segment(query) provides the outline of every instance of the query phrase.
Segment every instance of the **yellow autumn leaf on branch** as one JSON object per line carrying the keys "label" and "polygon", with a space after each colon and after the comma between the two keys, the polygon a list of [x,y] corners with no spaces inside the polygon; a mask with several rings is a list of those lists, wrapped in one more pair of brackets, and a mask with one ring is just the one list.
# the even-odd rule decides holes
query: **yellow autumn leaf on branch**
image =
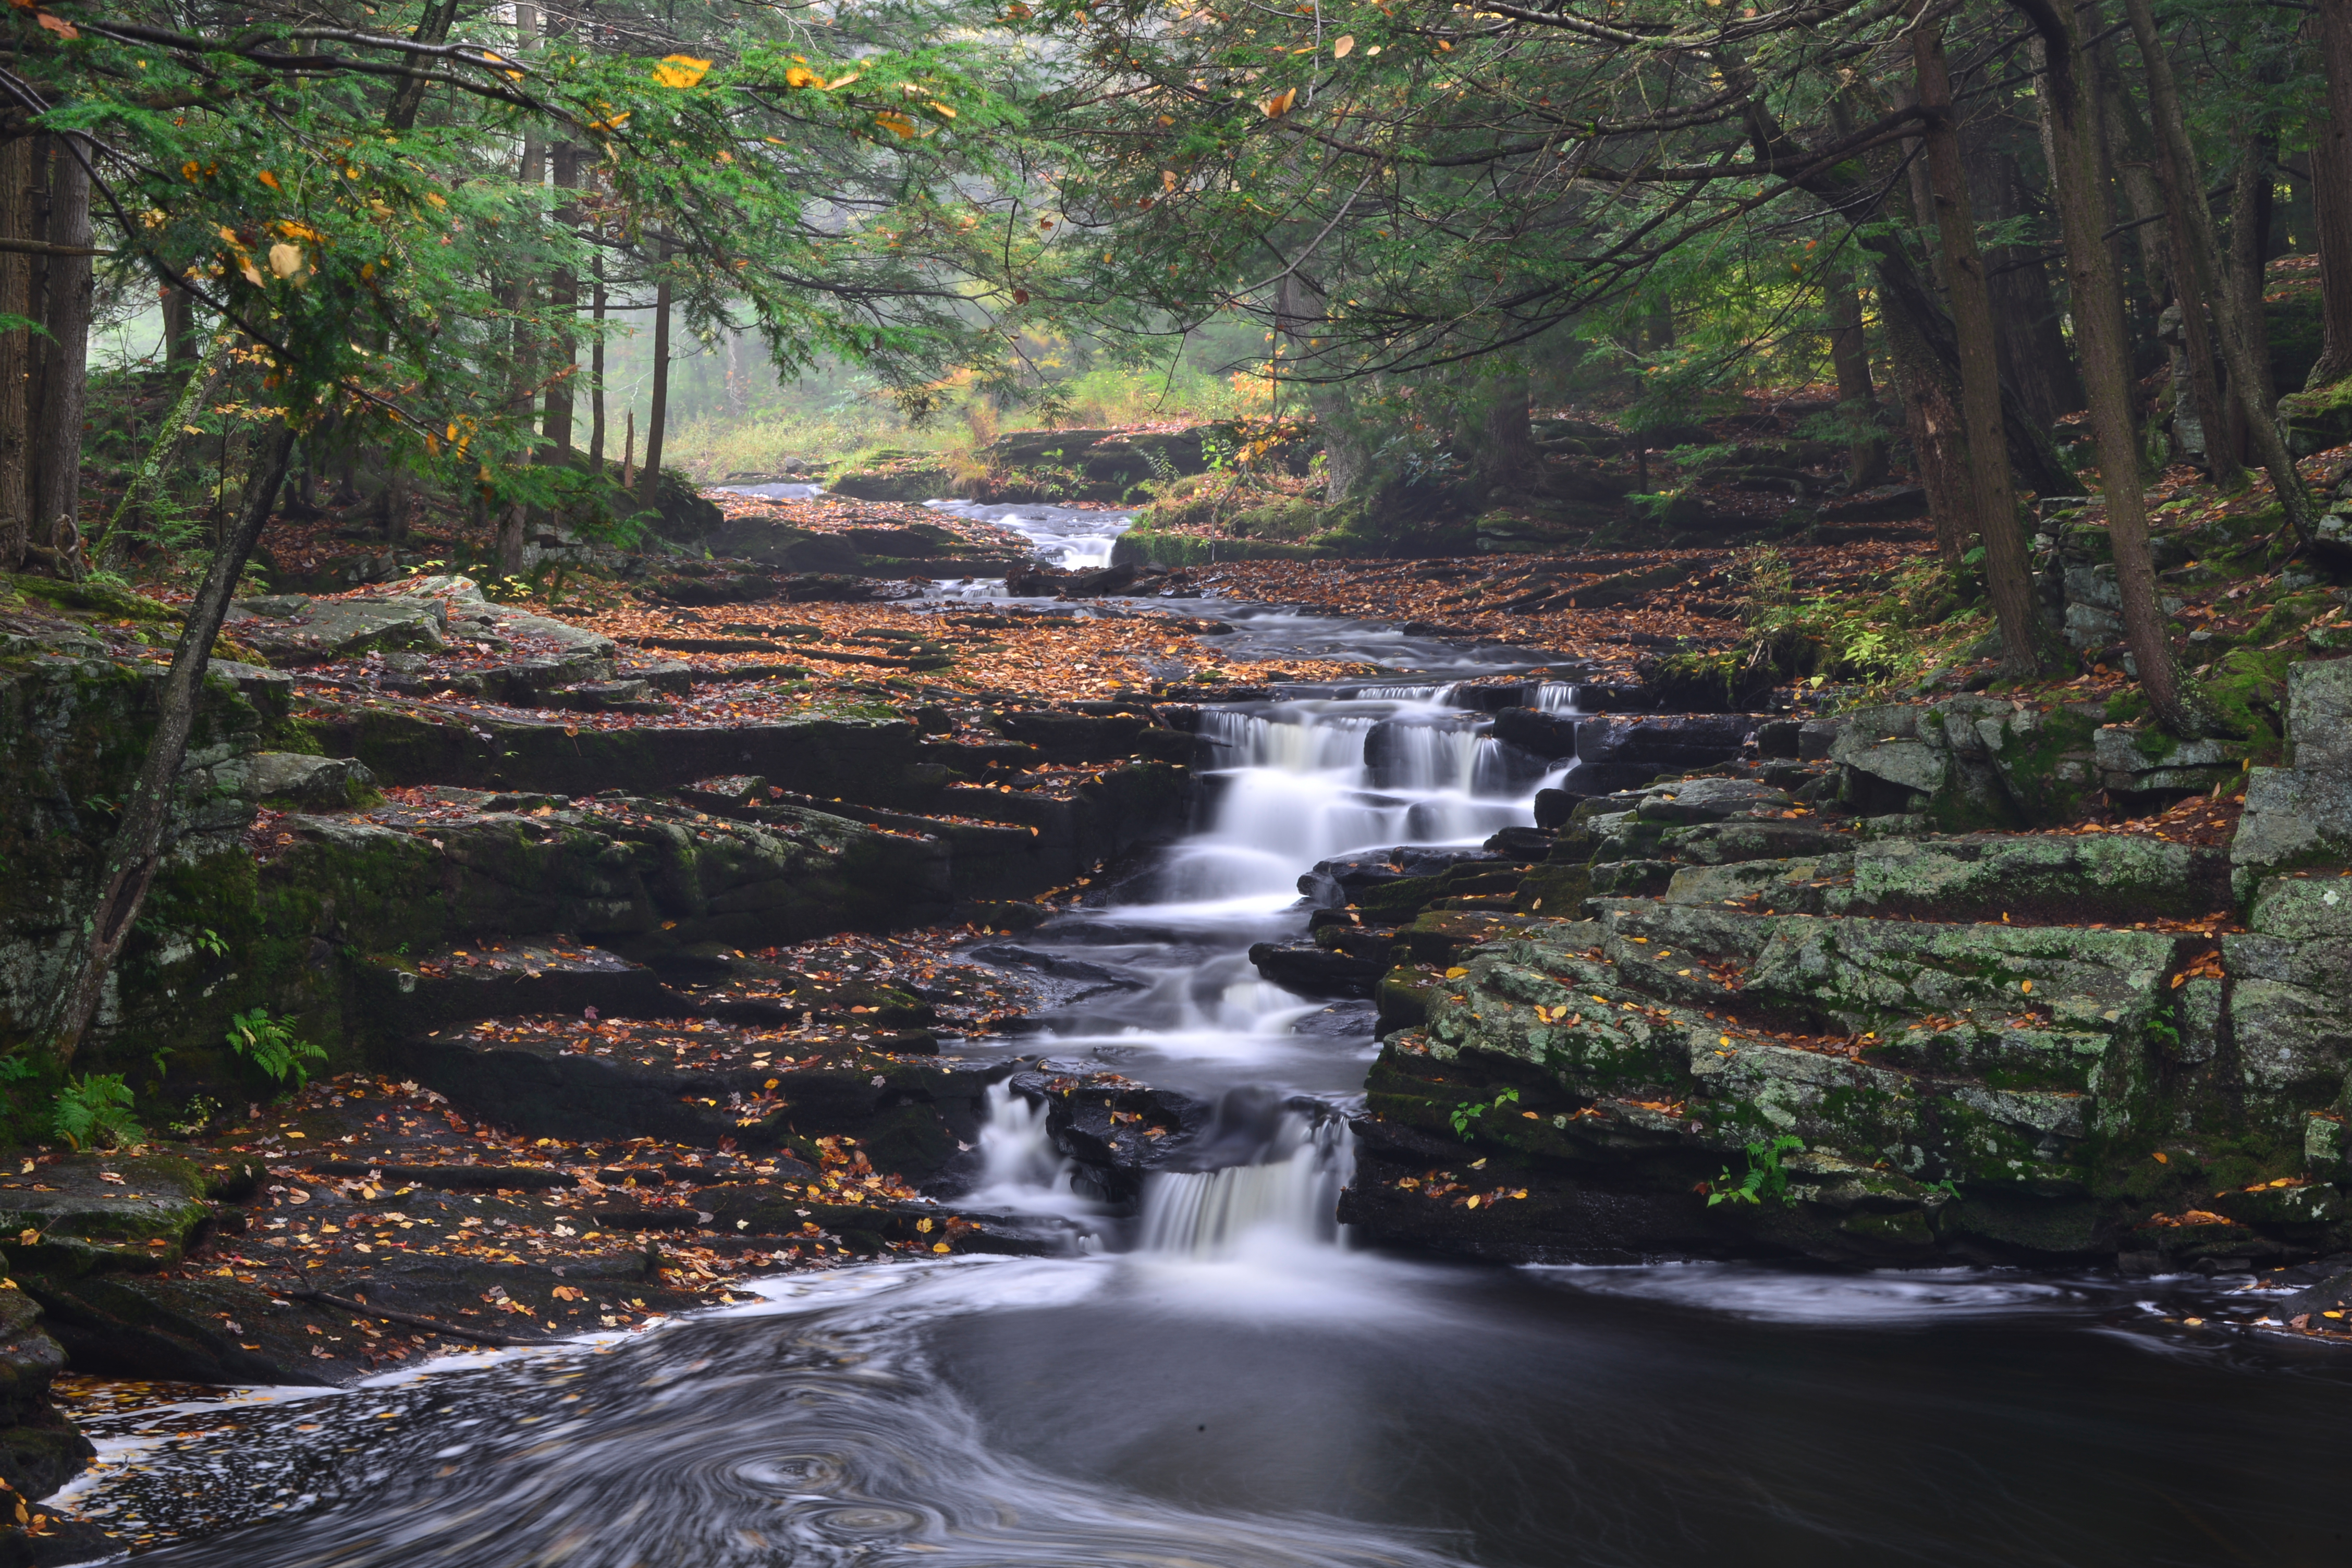
{"label": "yellow autumn leaf on branch", "polygon": [[802,66],[793,66],[786,70],[785,79],[787,86],[794,89],[813,87],[822,89],[824,85],[824,79],[820,74]]}
{"label": "yellow autumn leaf on branch", "polygon": [[690,89],[701,81],[711,67],[713,61],[683,55],[671,55],[654,66],[653,76],[657,84],[675,89]]}
{"label": "yellow autumn leaf on branch", "polygon": [[282,241],[270,247],[268,255],[271,270],[281,279],[295,279],[304,268],[304,254],[299,246]]}
{"label": "yellow autumn leaf on branch", "polygon": [[282,190],[282,185],[273,172],[264,169],[259,172],[257,177],[260,182],[272,190]]}
{"label": "yellow autumn leaf on branch", "polygon": [[911,138],[917,133],[914,122],[907,117],[893,111],[882,111],[875,116],[876,123],[903,138]]}
{"label": "yellow autumn leaf on branch", "polygon": [[1345,58],[1353,49],[1356,41],[1351,35],[1343,35],[1334,41],[1332,49],[1333,58]]}
{"label": "yellow autumn leaf on branch", "polygon": [[1258,106],[1268,118],[1279,119],[1289,111],[1297,97],[1297,88],[1288,89],[1263,101]]}

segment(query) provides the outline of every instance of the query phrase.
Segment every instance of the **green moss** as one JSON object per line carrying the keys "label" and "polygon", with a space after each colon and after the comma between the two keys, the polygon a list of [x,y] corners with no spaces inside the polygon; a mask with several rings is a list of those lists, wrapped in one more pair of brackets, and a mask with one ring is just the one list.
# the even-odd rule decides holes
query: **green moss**
{"label": "green moss", "polygon": [[2105,704],[2105,719],[2108,723],[2115,724],[2134,722],[2145,717],[2151,708],[2145,692],[2137,687],[2131,687],[2118,691],[2108,698]]}
{"label": "green moss", "polygon": [[2206,697],[2233,734],[2248,742],[2252,762],[2259,766],[2275,761],[2281,753],[2286,671],[2299,657],[2289,649],[2237,648],[2226,654],[2210,668],[2204,687]]}
{"label": "green moss", "polygon": [[0,574],[0,584],[5,590],[59,610],[82,613],[98,618],[178,624],[184,619],[178,610],[130,590],[95,582],[69,583],[48,577],[26,574]]}

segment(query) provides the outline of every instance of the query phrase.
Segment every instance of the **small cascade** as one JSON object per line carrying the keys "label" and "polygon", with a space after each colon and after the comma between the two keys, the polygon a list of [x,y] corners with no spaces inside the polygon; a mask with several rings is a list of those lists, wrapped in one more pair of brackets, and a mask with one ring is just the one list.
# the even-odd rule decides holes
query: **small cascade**
{"label": "small cascade", "polygon": [[1534,705],[1540,711],[1566,716],[1579,715],[1581,711],[1575,700],[1579,687],[1567,683],[1545,682],[1535,688],[1536,701]]}
{"label": "small cascade", "polygon": [[1344,1243],[1335,1215],[1338,1197],[1352,1174],[1352,1142],[1345,1121],[1334,1118],[1317,1122],[1297,1111],[1287,1113],[1260,1161],[1208,1171],[1154,1173],[1146,1183],[1139,1244],[1141,1252],[1199,1259],[1230,1258],[1251,1237],[1303,1247],[1329,1247]]}
{"label": "small cascade", "polygon": [[983,1173],[968,1201],[975,1207],[1002,1207],[1024,1213],[1074,1215],[1093,1212],[1098,1205],[1076,1189],[1076,1166],[1057,1149],[1049,1131],[1046,1106],[1013,1091],[1007,1083],[998,1082],[988,1087],[984,1099],[985,1118],[978,1139]]}

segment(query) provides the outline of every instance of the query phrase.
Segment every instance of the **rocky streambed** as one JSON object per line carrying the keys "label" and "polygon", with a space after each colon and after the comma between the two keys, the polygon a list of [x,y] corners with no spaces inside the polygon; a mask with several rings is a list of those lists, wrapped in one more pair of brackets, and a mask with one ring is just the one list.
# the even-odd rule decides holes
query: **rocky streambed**
{"label": "rocky streambed", "polygon": [[[191,764],[178,852],[85,1062],[186,1105],[140,1150],[26,1149],[6,1173],[10,1404],[0,1470],[41,1521],[8,1540],[20,1561],[69,1562],[139,1545],[194,1563],[828,1562],[920,1552],[982,1562],[1557,1563],[1562,1538],[1637,1563],[1726,1549],[1961,1562],[2022,1549],[2159,1556],[2182,1537],[2145,1499],[2173,1497],[2260,1560],[2326,1540],[2312,1476],[2333,1361],[2295,1380],[2261,1369],[2335,1340],[2352,1279],[2343,1201],[2352,662],[2296,667],[2283,766],[2150,746],[2095,711],[1974,697],[1834,716],[1661,712],[1550,650],[1454,644],[1366,620],[1189,599],[1229,670],[1344,662],[1346,679],[1154,682],[1078,701],[962,688],[895,652],[864,689],[804,681],[817,659],[884,645],[711,626],[713,648],[627,643],[438,578],[344,598],[251,604],[231,633],[271,662],[223,667]],[[28,890],[71,877],[138,736],[147,666],[89,615],[20,621],[4,674],[30,746],[11,763],[10,863]],[[284,1099],[224,1038],[257,1006],[327,1053]],[[51,903],[11,900],[0,979],[21,1012],[59,937]],[[922,612],[1012,642],[1042,609],[951,583]],[[1123,597],[1089,630],[1163,659],[1174,635]],[[2026,1505],[1954,1528],[1955,1473],[1932,1447]],[[2062,1487],[2045,1415],[2109,1458]],[[1875,1433],[1834,1487],[1798,1458]],[[2099,790],[2135,814],[2084,833],[2075,806]],[[1065,565],[1108,555],[1056,514]],[[2252,1429],[2287,1435],[2264,1466],[2244,1458]]]}

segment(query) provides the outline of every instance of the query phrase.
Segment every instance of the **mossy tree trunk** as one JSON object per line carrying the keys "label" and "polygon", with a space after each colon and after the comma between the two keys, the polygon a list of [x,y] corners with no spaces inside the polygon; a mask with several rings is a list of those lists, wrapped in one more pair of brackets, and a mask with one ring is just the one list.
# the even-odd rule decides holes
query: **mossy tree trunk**
{"label": "mossy tree trunk", "polygon": [[2352,374],[2352,4],[2345,0],[2316,0],[2312,22],[2326,81],[2326,115],[2312,123],[2313,195],[2319,251],[2325,333],[2323,353],[2307,378],[2306,387],[2316,390]]}
{"label": "mossy tree trunk", "polygon": [[55,983],[43,1034],[61,1065],[69,1063],[98,1011],[107,976],[132,929],[158,868],[180,773],[184,763],[212,648],[240,576],[283,485],[297,437],[291,423],[279,425],[260,442],[240,515],[211,561],[205,579],[187,608],[185,623],[160,692],[155,729],[79,922],[79,943]]}
{"label": "mossy tree trunk", "polygon": [[43,317],[47,333],[38,411],[31,427],[29,531],[36,544],[49,548],[51,568],[68,574],[78,570],[79,483],[87,383],[87,358],[93,295],[89,171],[73,136],[52,137],[47,241],[55,248],[47,258]]}
{"label": "mossy tree trunk", "polygon": [[2059,655],[2049,629],[2038,613],[2023,536],[2019,529],[2003,434],[1997,338],[1956,129],[1950,84],[1942,47],[1942,23],[1922,17],[1912,35],[1918,103],[1927,115],[1924,132],[1934,215],[1940,233],[1944,267],[1959,354],[1962,481],[1969,520],[1984,549],[1987,586],[2001,636],[2006,670],[2019,676],[2040,675],[2059,665]]}
{"label": "mossy tree trunk", "polygon": [[2079,14],[2063,0],[2011,0],[2034,28],[2042,58],[2042,98],[2074,311],[2075,331],[2088,395],[2126,639],[2144,690],[2158,721],[2176,734],[2206,734],[2220,729],[2219,720],[2184,669],[2164,623],[2157,591],[2133,412],[2133,380],[2107,235],[2112,216],[2100,183],[2099,89],[2079,54],[2079,28],[2098,29],[2096,6]]}
{"label": "mossy tree trunk", "polygon": [[[2299,538],[2308,545],[2318,520],[2317,509],[2298,473],[2275,419],[2257,262],[2252,307],[2235,281],[2217,289],[2210,273],[2210,258],[2218,252],[2210,212],[2201,198],[2174,201],[2173,211],[2184,217],[2195,241],[2188,249],[2200,291],[2211,291],[2221,299],[2221,340],[2231,392],[2247,441],[2272,480],[2273,490]],[[2126,0],[2126,10],[2142,57],[2170,189],[2191,195],[2204,188],[2168,58],[2158,38],[2149,0]],[[2190,312],[2184,299],[2184,329]],[[2209,426],[2209,447],[2217,444]]]}

